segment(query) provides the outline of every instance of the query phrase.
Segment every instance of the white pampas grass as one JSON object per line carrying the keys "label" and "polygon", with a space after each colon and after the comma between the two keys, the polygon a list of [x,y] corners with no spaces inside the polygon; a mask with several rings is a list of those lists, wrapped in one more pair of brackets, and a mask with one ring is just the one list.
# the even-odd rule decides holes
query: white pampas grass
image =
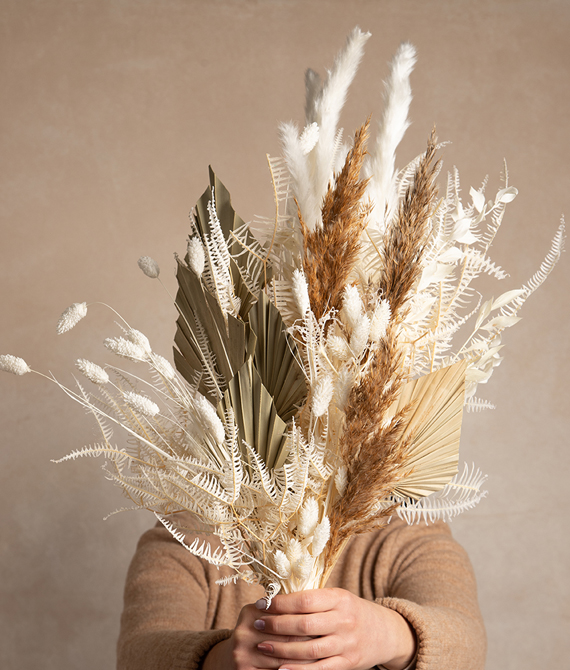
{"label": "white pampas grass", "polygon": [[306,75],[306,127],[316,124],[319,130],[318,140],[310,152],[305,151],[309,145],[302,141],[294,124],[283,124],[280,129],[284,157],[291,175],[295,193],[306,223],[310,230],[321,225],[321,204],[329,183],[333,177],[337,161],[345,158],[338,153],[338,123],[349,87],[355,75],[364,51],[364,46],[370,35],[356,27],[348,37],[345,47],[338,55],[332,68],[323,83],[315,72],[309,70]]}
{"label": "white pampas grass", "polygon": [[313,558],[307,553],[303,553],[299,559],[294,563],[293,568],[293,573],[296,578],[301,582],[306,580],[310,577],[313,566]]}
{"label": "white pampas grass", "polygon": [[83,375],[92,382],[98,385],[103,385],[109,383],[109,377],[105,370],[91,361],[84,359],[77,359],[76,366]]}
{"label": "white pampas grass", "polygon": [[204,271],[205,263],[205,255],[204,248],[201,241],[197,235],[188,241],[187,249],[189,266],[198,277],[201,277]]}
{"label": "white pampas grass", "polygon": [[155,260],[148,256],[141,256],[137,262],[139,267],[147,277],[152,278],[158,278],[160,273],[160,269],[158,265]]}
{"label": "white pampas grass", "polygon": [[416,61],[416,51],[412,44],[404,43],[399,47],[392,61],[390,75],[385,85],[384,96],[385,103],[383,116],[379,124],[379,130],[375,148],[371,150],[371,158],[366,170],[367,174],[372,177],[368,190],[375,205],[373,214],[374,224],[382,231],[384,227],[384,219],[385,207],[392,194],[395,165],[395,152],[410,124],[408,117],[409,108],[412,98],[409,79]]}
{"label": "white pampas grass", "polygon": [[143,361],[147,359],[147,353],[143,347],[122,337],[115,338],[106,338],[104,341],[104,346],[117,355],[124,358],[135,361]]}
{"label": "white pampas grass", "polygon": [[158,405],[147,397],[133,391],[129,391],[124,394],[124,398],[127,405],[140,414],[150,418],[155,416],[160,412]]}
{"label": "white pampas grass", "polygon": [[31,369],[22,358],[7,354],[0,355],[0,370],[20,376],[32,371]]}
{"label": "white pampas grass", "polygon": [[87,315],[87,306],[86,301],[82,303],[74,303],[63,312],[57,324],[57,333],[62,334],[70,330],[82,319]]}

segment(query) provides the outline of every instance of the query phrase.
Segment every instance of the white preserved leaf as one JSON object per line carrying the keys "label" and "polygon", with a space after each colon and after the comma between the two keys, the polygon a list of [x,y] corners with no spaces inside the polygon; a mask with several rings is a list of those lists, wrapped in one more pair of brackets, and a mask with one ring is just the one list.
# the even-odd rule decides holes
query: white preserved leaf
{"label": "white preserved leaf", "polygon": [[497,194],[496,198],[496,202],[506,204],[512,202],[518,194],[518,190],[514,187],[508,187],[500,190]]}
{"label": "white preserved leaf", "polygon": [[483,192],[475,190],[472,186],[470,192],[474,205],[476,210],[480,213],[482,212],[485,206],[485,196]]}

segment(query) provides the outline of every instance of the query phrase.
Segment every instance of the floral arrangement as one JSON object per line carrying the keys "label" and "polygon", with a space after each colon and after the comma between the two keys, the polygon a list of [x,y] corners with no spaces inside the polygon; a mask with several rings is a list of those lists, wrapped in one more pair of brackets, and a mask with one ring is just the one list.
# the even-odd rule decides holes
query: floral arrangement
{"label": "floral arrangement", "polygon": [[[518,322],[520,307],[545,279],[561,255],[565,235],[562,221],[542,266],[525,285],[484,301],[471,285],[483,273],[500,280],[507,276],[487,255],[509,203],[518,195],[504,171],[504,185],[491,200],[485,195],[486,182],[463,203],[456,169],[440,194],[436,182],[441,169],[435,132],[428,138],[426,150],[400,171],[395,169],[395,151],[406,130],[411,96],[409,78],[415,62],[415,48],[403,43],[393,59],[385,93],[385,106],[374,144],[369,145],[369,118],[347,143],[338,127],[340,112],[370,35],[356,28],[323,81],[311,69],[306,73],[306,126],[300,131],[292,122],[281,126],[283,158],[268,159],[275,195],[275,217],[246,225],[232,208],[228,191],[210,169],[210,183],[194,209],[186,255],[177,259],[177,326],[173,366],[153,350],[147,338],[122,319],[122,335],[104,340],[110,352],[148,368],[150,377],[136,376],[115,365],[100,366],[81,358],[75,365],[97,390],[60,388],[94,415],[102,439],[59,460],[103,455],[107,477],[119,485],[136,508],[150,509],[189,551],[214,564],[231,566],[237,578],[264,585],[267,596],[323,586],[350,536],[384,526],[394,514],[408,521],[448,519],[476,504],[483,496],[484,475],[474,468],[458,472],[458,450],[463,409],[478,411],[492,406],[475,396],[478,385],[487,382],[500,361],[502,331]],[[188,546],[176,515],[190,511],[197,530],[218,536],[218,548],[198,539]],[[78,302],[63,312],[57,331],[64,334],[87,314],[87,304]],[[3,354],[0,367],[17,375],[32,371],[22,359]],[[159,278],[158,264],[144,256],[138,264],[147,277]],[[113,443],[113,424],[128,432],[127,447]]]}

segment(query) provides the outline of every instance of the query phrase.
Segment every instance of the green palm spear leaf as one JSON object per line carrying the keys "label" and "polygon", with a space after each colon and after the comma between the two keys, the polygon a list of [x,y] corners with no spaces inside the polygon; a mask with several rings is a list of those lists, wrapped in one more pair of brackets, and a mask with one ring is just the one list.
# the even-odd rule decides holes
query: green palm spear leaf
{"label": "green palm spear leaf", "polygon": [[[260,287],[253,287],[247,283],[247,248],[256,248],[256,242],[250,232],[252,244],[241,245],[231,236],[234,230],[245,225],[233,209],[227,189],[210,168],[210,185],[196,205],[194,227],[206,251],[206,265],[224,259],[231,294],[235,297],[235,315],[224,309],[217,282],[214,293],[209,290],[203,278],[196,273],[187,253],[184,262],[178,259],[177,278],[179,286],[176,299],[179,314],[175,338],[174,359],[178,371],[214,405],[222,419],[231,408],[238,429],[244,460],[248,460],[246,444],[253,448],[269,468],[280,467],[286,458],[285,441],[287,426],[297,412],[307,394],[306,383],[296,344],[287,333],[280,313]],[[206,267],[204,273],[214,277],[213,267]],[[221,230],[223,240],[215,234]]]}

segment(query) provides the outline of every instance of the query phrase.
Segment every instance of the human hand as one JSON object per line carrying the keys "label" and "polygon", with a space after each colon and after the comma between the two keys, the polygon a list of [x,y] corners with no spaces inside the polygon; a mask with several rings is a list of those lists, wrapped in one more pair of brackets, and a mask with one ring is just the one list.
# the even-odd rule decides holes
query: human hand
{"label": "human hand", "polygon": [[254,624],[259,621],[263,611],[263,620],[269,617],[268,612],[265,608],[265,600],[260,600],[255,604],[247,605],[241,610],[235,627],[230,638],[219,643],[212,648],[203,663],[203,670],[248,670],[276,670],[282,662],[286,662],[290,665],[296,665],[300,663],[311,664],[315,661],[308,659],[281,659],[266,655],[257,647],[262,643],[276,644],[278,642],[299,642],[309,640],[307,636],[288,636],[270,635],[264,630],[259,630]]}
{"label": "human hand", "polygon": [[[255,667],[287,669],[294,665],[296,670],[303,670],[311,663],[311,670],[366,670],[380,663],[390,670],[401,670],[409,664],[414,656],[416,647],[415,635],[409,623],[398,613],[373,602],[358,597],[343,589],[332,588],[299,592],[275,597],[266,613],[257,613],[258,617],[254,624],[258,629],[262,627],[266,635],[256,648],[267,658],[265,665]],[[304,636],[303,640],[292,640],[291,636]],[[269,664],[270,660],[279,661],[277,665]]]}

